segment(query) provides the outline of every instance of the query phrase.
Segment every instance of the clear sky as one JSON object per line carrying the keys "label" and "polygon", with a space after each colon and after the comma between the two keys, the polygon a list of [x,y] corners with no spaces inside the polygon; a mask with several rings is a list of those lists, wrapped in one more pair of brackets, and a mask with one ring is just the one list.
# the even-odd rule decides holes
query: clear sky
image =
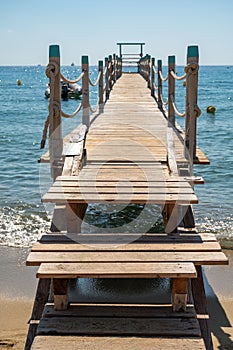
{"label": "clear sky", "polygon": [[186,60],[186,49],[188,45],[198,45],[200,54],[200,65],[233,65],[233,0],[227,0],[116,0],[112,1],[102,0],[7,0],[1,1],[0,40],[1,47],[0,54],[0,65],[46,65],[48,61],[48,48],[50,44],[59,44],[61,52],[61,63],[70,65],[72,61],[79,66],[81,59],[81,55],[89,55],[91,64],[97,64],[98,60],[113,53],[118,53],[117,42],[134,41],[141,41],[146,43],[145,52],[166,63],[168,55],[175,55],[177,64],[184,64]]}

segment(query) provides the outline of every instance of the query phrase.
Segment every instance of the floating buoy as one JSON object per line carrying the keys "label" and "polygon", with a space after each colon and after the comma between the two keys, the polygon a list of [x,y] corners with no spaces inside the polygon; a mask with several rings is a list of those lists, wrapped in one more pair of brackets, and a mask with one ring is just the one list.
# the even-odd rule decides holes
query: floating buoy
{"label": "floating buoy", "polygon": [[208,106],[206,110],[206,112],[211,114],[215,114],[216,108],[213,106]]}
{"label": "floating buoy", "polygon": [[17,81],[17,85],[20,86],[21,84],[21,80],[19,78]]}
{"label": "floating buoy", "polygon": [[184,80],[183,85],[185,88],[186,86],[186,80]]}

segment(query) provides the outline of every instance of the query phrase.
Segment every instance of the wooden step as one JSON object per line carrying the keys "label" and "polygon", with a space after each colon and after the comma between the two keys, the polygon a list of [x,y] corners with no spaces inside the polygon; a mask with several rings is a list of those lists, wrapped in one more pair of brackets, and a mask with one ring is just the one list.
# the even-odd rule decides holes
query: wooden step
{"label": "wooden step", "polygon": [[197,338],[187,338],[167,337],[163,338],[157,337],[135,337],[99,336],[50,336],[36,336],[31,348],[31,350],[50,350],[52,349],[67,350],[117,350],[121,349],[128,350],[162,350],[160,349],[172,350],[176,349],[183,350],[205,350],[203,339]]}
{"label": "wooden step", "polygon": [[128,263],[124,262],[106,263],[95,263],[64,263],[42,263],[39,268],[37,274],[37,278],[196,278],[196,270],[193,263],[165,263],[158,262],[160,263]]}
{"label": "wooden step", "polygon": [[158,263],[158,265],[162,263],[180,263],[191,262],[197,265],[224,265],[228,264],[228,260],[224,253],[216,251],[212,252],[187,252],[165,251],[167,250],[157,252],[149,251],[145,252],[139,251],[130,251],[126,252],[122,251],[102,251],[98,250],[92,252],[88,251],[84,252],[31,252],[27,259],[27,266],[36,266],[42,263],[98,263],[132,263]]}

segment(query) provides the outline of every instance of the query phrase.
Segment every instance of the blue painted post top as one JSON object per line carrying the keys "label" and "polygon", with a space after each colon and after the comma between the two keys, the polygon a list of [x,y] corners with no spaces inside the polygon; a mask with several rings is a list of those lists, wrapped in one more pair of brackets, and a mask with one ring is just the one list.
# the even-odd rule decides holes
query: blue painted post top
{"label": "blue painted post top", "polygon": [[99,67],[103,67],[103,61],[101,60],[99,61],[98,62]]}
{"label": "blue painted post top", "polygon": [[162,60],[160,58],[157,62],[157,64],[160,68],[162,65]]}
{"label": "blue painted post top", "polygon": [[82,56],[82,64],[88,64],[88,56]]}
{"label": "blue painted post top", "polygon": [[175,56],[174,55],[172,56],[168,56],[168,64],[175,64]]}
{"label": "blue painted post top", "polygon": [[50,45],[49,48],[49,57],[60,57],[60,54],[59,45]]}
{"label": "blue painted post top", "polygon": [[199,53],[198,46],[194,45],[196,46],[188,46],[187,55],[188,58],[193,57],[199,57]]}

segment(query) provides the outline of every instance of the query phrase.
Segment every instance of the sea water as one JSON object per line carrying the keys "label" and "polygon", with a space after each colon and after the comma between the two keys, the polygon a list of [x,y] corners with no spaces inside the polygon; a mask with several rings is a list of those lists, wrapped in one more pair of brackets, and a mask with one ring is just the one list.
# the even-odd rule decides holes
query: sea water
{"label": "sea water", "polygon": [[[44,93],[48,79],[45,74],[45,67],[40,66],[20,67],[0,67],[0,123],[1,127],[0,148],[0,245],[28,247],[34,242],[39,234],[49,230],[51,217],[48,208],[41,203],[41,196],[51,184],[48,165],[36,162],[43,153],[40,147],[44,123],[48,114],[48,101],[45,97]],[[200,231],[213,232],[223,244],[233,247],[233,216],[232,212],[233,178],[233,130],[232,126],[233,112],[233,66],[201,66],[199,72],[199,89],[198,104],[202,111],[202,115],[197,119],[197,136],[198,144],[210,159],[210,165],[195,166],[195,174],[204,177],[205,185],[196,186],[195,190],[199,199],[199,204],[194,206],[196,225]],[[90,206],[87,215],[87,220],[94,220],[94,226],[98,227],[119,226],[128,220],[140,214],[141,206],[132,206],[123,211],[118,212],[114,209],[114,215],[107,210],[105,206]],[[81,113],[73,119],[62,119],[63,136],[81,123]],[[183,112],[185,103],[185,88],[177,81],[176,98],[178,108]],[[62,67],[62,73],[70,79],[76,78],[81,73],[81,68],[77,66]],[[80,101],[69,100],[62,102],[62,109],[67,113],[73,113]],[[97,88],[91,88],[90,100],[93,107],[97,100]],[[205,109],[210,105],[214,105],[216,109],[215,115],[207,114]],[[94,81],[98,74],[97,67],[90,67],[91,77]],[[183,67],[176,67],[179,75],[183,74]],[[177,120],[182,126],[185,121],[177,116]],[[160,220],[155,224],[162,230]],[[22,85],[16,84],[19,78]],[[148,217],[152,214],[148,208]]]}

